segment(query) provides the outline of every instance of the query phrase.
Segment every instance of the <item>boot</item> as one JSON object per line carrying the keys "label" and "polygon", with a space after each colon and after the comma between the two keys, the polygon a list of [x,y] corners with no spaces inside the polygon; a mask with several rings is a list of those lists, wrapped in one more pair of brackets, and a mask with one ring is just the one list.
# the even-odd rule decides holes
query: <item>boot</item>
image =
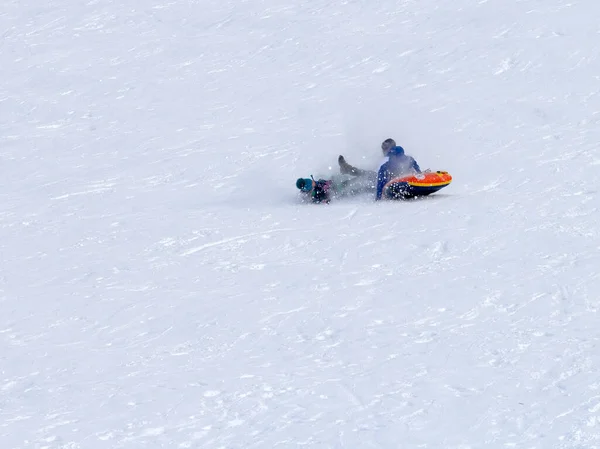
{"label": "boot", "polygon": [[347,163],[343,155],[340,155],[338,159],[338,163],[340,168],[340,173],[343,174],[356,174],[358,170],[354,167]]}

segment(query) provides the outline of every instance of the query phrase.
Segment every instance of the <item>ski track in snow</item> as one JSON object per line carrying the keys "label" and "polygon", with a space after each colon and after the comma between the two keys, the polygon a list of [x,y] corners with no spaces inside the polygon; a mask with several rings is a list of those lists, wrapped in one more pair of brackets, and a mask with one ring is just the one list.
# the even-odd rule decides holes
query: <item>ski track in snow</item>
{"label": "ski track in snow", "polygon": [[[533,0],[518,2],[314,2],[298,4],[275,2],[144,3],[131,1],[80,4],[58,1],[44,6],[10,1],[0,14],[0,162],[2,166],[0,224],[0,448],[215,448],[595,448],[600,447],[599,315],[600,257],[598,189],[600,110],[599,7],[595,1]],[[299,204],[292,187],[295,177],[326,174],[342,152],[354,164],[376,164],[378,141],[393,135],[425,168],[450,170],[455,179],[452,185],[424,201],[378,205],[361,198],[319,206]]]}

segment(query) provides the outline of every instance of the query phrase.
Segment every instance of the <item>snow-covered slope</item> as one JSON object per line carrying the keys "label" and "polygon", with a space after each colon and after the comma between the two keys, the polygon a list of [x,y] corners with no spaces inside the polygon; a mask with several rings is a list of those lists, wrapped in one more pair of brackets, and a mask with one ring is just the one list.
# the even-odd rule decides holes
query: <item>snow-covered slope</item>
{"label": "snow-covered slope", "polygon": [[[0,432],[1,448],[228,448],[600,448],[600,277],[598,174],[600,170],[600,5],[594,0],[315,1],[296,3],[276,0],[184,2],[96,1],[86,3],[58,0],[46,4],[12,0],[0,10]],[[294,179],[335,172],[338,153],[354,164],[372,168],[380,157],[379,142],[392,136],[425,168],[449,170],[454,184],[423,202],[375,204],[362,198],[319,207],[298,204]]]}

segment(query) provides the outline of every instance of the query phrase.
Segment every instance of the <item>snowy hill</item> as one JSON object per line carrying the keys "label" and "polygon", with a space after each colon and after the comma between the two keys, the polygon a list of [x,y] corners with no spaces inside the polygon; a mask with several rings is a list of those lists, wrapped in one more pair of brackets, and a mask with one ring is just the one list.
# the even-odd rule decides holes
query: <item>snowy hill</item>
{"label": "snowy hill", "polygon": [[[0,10],[0,269],[0,447],[16,449],[189,448],[217,449],[284,448],[600,448],[600,276],[598,176],[600,169],[600,4],[593,0],[455,1],[313,1],[296,4],[276,0],[183,2],[95,1],[84,3],[57,0],[48,4],[10,1]],[[321,206],[298,204],[294,179],[335,172],[338,153],[351,163],[371,169],[380,157],[379,142],[392,136],[425,168],[452,172],[454,183],[423,202],[377,204],[362,198]]]}

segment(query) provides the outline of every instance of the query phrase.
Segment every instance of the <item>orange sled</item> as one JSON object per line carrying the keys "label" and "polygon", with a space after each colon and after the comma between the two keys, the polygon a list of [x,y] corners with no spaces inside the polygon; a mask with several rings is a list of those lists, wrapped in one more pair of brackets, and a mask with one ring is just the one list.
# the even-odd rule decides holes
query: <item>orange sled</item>
{"label": "orange sled", "polygon": [[450,184],[452,180],[452,176],[448,172],[442,171],[429,172],[399,177],[391,180],[384,187],[382,197],[389,199],[406,199],[429,195],[436,192]]}

